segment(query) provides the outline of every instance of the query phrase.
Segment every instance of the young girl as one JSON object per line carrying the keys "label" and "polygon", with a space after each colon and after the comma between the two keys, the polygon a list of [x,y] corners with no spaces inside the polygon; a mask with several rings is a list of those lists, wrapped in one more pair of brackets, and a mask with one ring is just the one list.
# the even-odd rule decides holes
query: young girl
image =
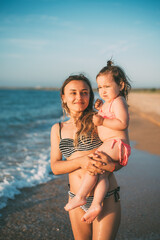
{"label": "young girl", "polygon": [[[129,143],[128,128],[129,120],[128,107],[126,101],[129,91],[131,87],[129,82],[123,70],[119,66],[114,66],[112,62],[108,61],[106,66],[99,72],[96,78],[100,97],[104,100],[104,105],[101,100],[96,101],[95,107],[99,110],[98,114],[93,116],[93,122],[98,128],[98,133],[100,138],[103,143],[98,149],[95,153],[98,157],[98,152],[103,152],[110,156],[114,161],[118,161],[123,166],[127,165],[129,155],[130,157],[131,149]],[[93,221],[97,217],[101,211],[103,206],[102,205],[104,199],[108,191],[109,187],[109,183],[108,179],[110,172],[98,176],[92,176],[86,173],[84,179],[80,188],[75,197],[69,201],[69,203],[65,206],[65,210],[69,211],[73,209],[86,203],[86,198],[91,189],[95,186],[94,195],[93,201],[88,211],[83,215],[82,221],[89,223]]]}

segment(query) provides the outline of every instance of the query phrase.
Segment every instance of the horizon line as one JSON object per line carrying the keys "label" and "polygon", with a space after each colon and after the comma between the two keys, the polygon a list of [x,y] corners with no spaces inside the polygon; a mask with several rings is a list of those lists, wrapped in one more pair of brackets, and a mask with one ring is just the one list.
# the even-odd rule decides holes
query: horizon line
{"label": "horizon line", "polygon": [[[39,87],[41,86],[35,87],[19,87],[9,86],[11,87],[7,86],[0,86],[0,90],[50,90],[59,91],[60,89],[60,87]],[[145,87],[147,88],[141,87],[134,87],[136,88],[132,88],[131,91],[152,91],[152,92],[156,91],[160,91],[160,88],[156,87]],[[96,87],[95,89],[93,86],[93,90],[96,91],[98,91]]]}

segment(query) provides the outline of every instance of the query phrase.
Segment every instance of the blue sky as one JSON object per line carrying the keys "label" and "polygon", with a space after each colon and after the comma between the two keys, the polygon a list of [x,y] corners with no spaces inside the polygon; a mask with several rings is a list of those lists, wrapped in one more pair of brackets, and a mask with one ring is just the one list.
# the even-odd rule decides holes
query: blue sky
{"label": "blue sky", "polygon": [[96,87],[96,83],[95,76],[111,57],[115,63],[121,66],[126,72],[132,81],[132,87],[155,87],[160,88],[160,0],[139,0],[135,1],[121,0],[114,1],[102,0],[4,0],[0,0],[0,86],[33,86],[60,87],[62,83],[70,74],[85,73],[91,80],[93,87]]}

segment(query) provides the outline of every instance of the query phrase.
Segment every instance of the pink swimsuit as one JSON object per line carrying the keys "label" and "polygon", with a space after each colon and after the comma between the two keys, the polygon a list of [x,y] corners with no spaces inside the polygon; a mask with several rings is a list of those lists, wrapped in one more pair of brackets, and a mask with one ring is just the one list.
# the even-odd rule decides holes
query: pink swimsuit
{"label": "pink swimsuit", "polygon": [[103,118],[114,119],[115,118],[115,114],[112,112],[111,111],[111,107],[114,100],[115,99],[113,99],[110,104],[108,110],[109,111],[104,111],[103,112],[102,107],[100,109],[98,113],[98,115],[102,116]]}
{"label": "pink swimsuit", "polygon": [[[131,148],[129,144],[124,143],[121,139],[117,138],[118,139],[113,139],[112,141],[111,148],[113,148],[115,143],[117,142],[118,143],[119,155],[119,161],[121,165],[126,166],[128,162],[128,159],[131,153]],[[112,112],[111,111],[111,107],[114,100],[115,99],[113,99],[110,104],[108,110],[109,111],[103,111],[102,108],[99,110],[98,114],[104,118],[110,119],[114,119],[115,118],[115,114]]]}

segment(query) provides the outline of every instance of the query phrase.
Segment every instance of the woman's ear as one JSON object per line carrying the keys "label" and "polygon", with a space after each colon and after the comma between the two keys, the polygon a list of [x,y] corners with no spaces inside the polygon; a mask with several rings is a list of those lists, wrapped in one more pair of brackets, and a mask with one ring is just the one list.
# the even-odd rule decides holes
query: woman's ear
{"label": "woman's ear", "polygon": [[66,103],[66,99],[64,94],[63,93],[62,98],[63,103]]}

